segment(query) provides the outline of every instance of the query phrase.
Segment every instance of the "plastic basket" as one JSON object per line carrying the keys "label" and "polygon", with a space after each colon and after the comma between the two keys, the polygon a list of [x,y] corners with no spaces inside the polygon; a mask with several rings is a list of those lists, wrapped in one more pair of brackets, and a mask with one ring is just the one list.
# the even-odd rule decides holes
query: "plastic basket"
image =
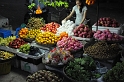
{"label": "plastic basket", "polygon": [[8,61],[0,63],[0,75],[2,75],[10,73],[11,69],[11,61]]}

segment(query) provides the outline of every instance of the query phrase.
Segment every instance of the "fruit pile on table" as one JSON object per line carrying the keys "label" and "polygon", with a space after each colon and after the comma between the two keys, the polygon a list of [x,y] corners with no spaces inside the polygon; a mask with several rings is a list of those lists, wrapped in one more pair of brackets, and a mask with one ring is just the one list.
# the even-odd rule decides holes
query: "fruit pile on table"
{"label": "fruit pile on table", "polygon": [[[51,22],[47,24],[45,24],[43,19],[37,18],[31,18],[26,26],[26,27],[21,28],[18,33],[18,39],[16,36],[12,36],[5,38],[0,38],[0,49],[4,49],[2,50],[4,51],[0,50],[0,60],[5,60],[13,57],[14,55],[7,52],[11,52],[12,49],[13,53],[14,53],[28,57],[34,58],[38,57],[42,59],[42,63],[44,63],[46,67],[47,66],[55,67],[64,66],[64,70],[61,72],[69,79],[74,81],[88,81],[93,79],[97,79],[99,75],[100,76],[104,74],[103,73],[99,71],[101,69],[99,60],[105,59],[107,62],[110,58],[113,62],[117,56],[118,58],[121,48],[120,50],[120,45],[119,41],[123,42],[124,37],[116,33],[111,32],[109,29],[93,31],[88,25],[81,24],[78,26],[75,25],[73,21],[67,20],[69,21],[63,21],[61,25],[55,22]],[[28,76],[27,79],[28,82],[37,81],[46,81],[46,82],[50,81],[55,82],[60,82],[61,78],[57,77],[58,76],[53,77],[55,74],[48,71],[42,70]],[[111,25],[114,29],[115,28],[119,26],[119,23],[113,19],[112,19],[108,17],[104,18],[105,17],[101,18],[100,18],[97,25],[103,26],[106,27],[106,26],[111,28]],[[109,73],[107,73],[104,77],[105,81],[107,79]],[[89,41],[84,40],[88,37]],[[113,43],[109,43],[107,42],[112,42]],[[78,39],[76,38],[80,38],[80,40]],[[78,59],[75,58],[79,57],[78,58]],[[98,63],[99,65],[96,64]]]}

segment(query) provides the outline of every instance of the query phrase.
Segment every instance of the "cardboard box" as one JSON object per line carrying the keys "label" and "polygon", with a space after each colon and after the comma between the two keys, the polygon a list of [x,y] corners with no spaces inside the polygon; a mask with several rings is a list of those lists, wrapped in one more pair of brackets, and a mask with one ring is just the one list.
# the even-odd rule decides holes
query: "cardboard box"
{"label": "cardboard box", "polygon": [[21,69],[30,73],[34,73],[40,70],[45,69],[45,65],[43,63],[37,64],[39,65],[34,65],[34,64],[23,61],[21,61]]}

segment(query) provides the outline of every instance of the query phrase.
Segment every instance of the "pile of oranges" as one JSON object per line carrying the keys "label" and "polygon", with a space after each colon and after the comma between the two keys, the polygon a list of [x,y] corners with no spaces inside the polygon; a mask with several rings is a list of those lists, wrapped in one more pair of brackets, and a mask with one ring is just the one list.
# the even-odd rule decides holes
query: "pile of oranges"
{"label": "pile of oranges", "polygon": [[22,38],[26,38],[26,36],[29,30],[27,29],[29,28],[22,28],[19,32],[19,37]]}
{"label": "pile of oranges", "polygon": [[64,37],[68,37],[68,33],[64,32],[63,32],[61,33],[60,34],[60,40]]}

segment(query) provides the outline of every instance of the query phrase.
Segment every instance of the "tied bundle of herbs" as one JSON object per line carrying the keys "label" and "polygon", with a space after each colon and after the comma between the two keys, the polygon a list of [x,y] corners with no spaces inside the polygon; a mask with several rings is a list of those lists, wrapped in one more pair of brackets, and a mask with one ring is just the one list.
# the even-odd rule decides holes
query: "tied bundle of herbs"
{"label": "tied bundle of herbs", "polygon": [[75,58],[72,62],[71,60],[65,68],[64,71],[67,76],[76,81],[80,81],[89,82],[87,81],[91,80],[92,76],[93,78],[95,74],[94,75],[92,71],[96,70],[96,65],[94,60],[90,57],[85,57],[83,58]]}
{"label": "tied bundle of herbs", "polygon": [[119,61],[116,65],[117,66],[115,66],[110,70],[103,76],[103,81],[106,82],[124,82],[124,60],[121,64]]}

